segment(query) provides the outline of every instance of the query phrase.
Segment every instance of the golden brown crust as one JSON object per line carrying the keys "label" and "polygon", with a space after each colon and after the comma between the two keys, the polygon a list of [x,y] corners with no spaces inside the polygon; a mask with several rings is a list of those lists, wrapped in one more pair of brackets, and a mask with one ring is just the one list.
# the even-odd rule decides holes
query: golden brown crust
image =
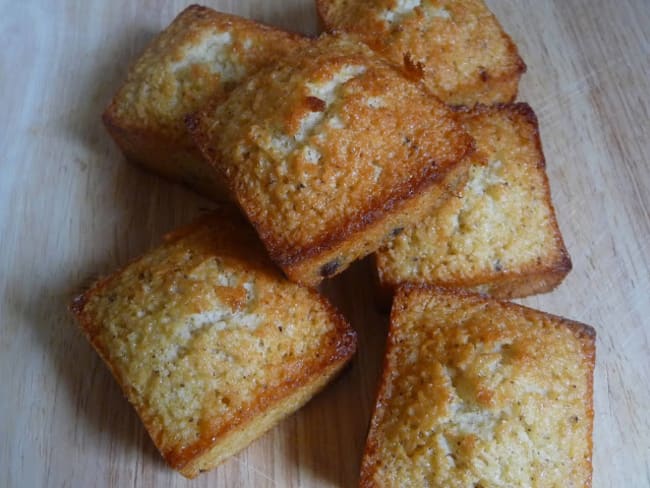
{"label": "golden brown crust", "polygon": [[[545,448],[533,462],[501,467],[496,476],[504,484],[516,486],[591,486],[591,464],[593,421],[593,377],[595,361],[595,330],[587,325],[511,303],[487,299],[469,292],[422,285],[407,284],[400,287],[394,301],[381,381],[362,463],[360,487],[421,486],[426,476],[427,486],[493,486],[494,455],[513,456],[512,463],[522,463],[516,456],[529,456]],[[507,424],[521,422],[528,426],[526,443],[507,435]],[[420,426],[410,437],[394,437],[404,423]],[[567,415],[570,425],[581,425],[579,430],[558,437]],[[403,457],[412,439],[422,442],[413,458]],[[523,405],[519,419],[511,417],[510,405]],[[548,367],[549,360],[555,369],[551,375],[536,372]],[[422,377],[415,390],[410,391],[411,377]],[[571,456],[554,455],[554,450],[565,451],[570,443]],[[485,428],[491,417],[498,418],[493,431]],[[426,416],[419,417],[419,404],[426,403]],[[453,461],[445,462],[444,450],[450,448]],[[414,459],[427,452],[422,465]],[[452,371],[450,383],[442,379]],[[399,457],[405,465],[393,464]],[[444,440],[432,440],[442,433]],[[418,400],[404,403],[406,397]]]}
{"label": "golden brown crust", "polygon": [[512,298],[550,291],[558,285],[571,269],[571,262],[560,232],[552,202],[536,116],[527,104],[519,103],[510,105],[478,106],[474,109],[458,111],[465,117],[467,130],[476,138],[477,152],[470,157],[473,167],[461,198],[449,201],[414,228],[399,236],[378,252],[376,260],[383,296],[389,295],[395,287],[404,282],[422,282],[450,288],[466,288],[497,298]]}
{"label": "golden brown crust", "polygon": [[487,104],[512,102],[516,98],[520,76],[526,71],[526,65],[520,57],[516,46],[482,0],[441,0],[424,2],[375,0],[370,1],[354,0],[317,0],[317,9],[321,20],[329,32],[345,32],[356,35],[375,50],[396,64],[401,64],[405,55],[423,67],[425,84],[433,93],[447,103],[454,105],[473,105],[479,103]]}
{"label": "golden brown crust", "polygon": [[286,32],[236,16],[218,12],[206,7],[193,5],[181,12],[167,28],[153,40],[130,69],[126,80],[105,111],[102,118],[108,130],[129,161],[138,164],[171,180],[182,183],[213,199],[228,199],[226,189],[214,176],[213,171],[193,145],[185,130],[183,117],[208,101],[222,97],[247,75],[309,41],[300,35]]}
{"label": "golden brown crust", "polygon": [[[271,68],[263,69],[234,91],[225,102],[186,119],[189,131],[206,158],[211,161],[260,235],[272,257],[292,279],[313,286],[323,278],[341,272],[353,260],[371,252],[394,230],[389,226],[395,222],[402,228],[418,219],[404,212],[410,201],[428,191],[439,191],[433,185],[453,184],[449,174],[458,170],[459,160],[473,149],[471,138],[463,132],[455,115],[416,84],[407,82],[399,71],[379,60],[365,47],[348,39],[324,36],[298,55]],[[375,233],[372,240],[366,237],[371,226]]]}
{"label": "golden brown crust", "polygon": [[[238,450],[304,403],[344,365],[355,351],[356,336],[343,317],[321,296],[285,281],[267,258],[253,231],[233,209],[223,207],[194,223],[168,235],[163,246],[132,262],[116,273],[99,281],[88,291],[73,300],[71,308],[88,339],[106,363],[139,415],[157,447],[170,465],[190,477],[210,468]],[[237,362],[240,354],[245,355],[245,363]]]}
{"label": "golden brown crust", "polygon": [[[468,160],[463,159],[439,181],[429,183],[428,188],[414,191],[415,196],[408,199],[404,198],[382,216],[373,221],[368,218],[368,214],[364,214],[360,221],[367,225],[363,231],[363,235],[355,238],[352,232],[348,234],[338,232],[333,236],[329,236],[328,244],[319,246],[319,254],[314,254],[293,264],[286,264],[284,271],[290,279],[311,286],[316,286],[321,279],[333,276],[345,269],[353,262],[371,253],[379,243],[385,242],[427,216],[446,201],[463,186],[467,178]],[[335,269],[327,269],[334,262],[338,263]],[[370,213],[373,217],[378,212],[374,210]],[[344,240],[351,236],[354,240]]]}

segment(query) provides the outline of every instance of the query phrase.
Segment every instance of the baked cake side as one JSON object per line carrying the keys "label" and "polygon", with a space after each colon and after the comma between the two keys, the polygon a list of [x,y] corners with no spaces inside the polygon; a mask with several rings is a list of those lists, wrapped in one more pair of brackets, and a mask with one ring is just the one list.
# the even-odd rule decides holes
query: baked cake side
{"label": "baked cake side", "polygon": [[234,210],[222,209],[170,235],[164,244],[94,285],[85,293],[75,299],[71,307],[88,339],[109,367],[137,412],[158,449],[169,464],[189,478],[213,467],[242,448],[306,402],[336,374],[355,352],[356,336],[343,317],[316,293],[288,282],[269,260],[250,226]]}
{"label": "baked cake side", "polygon": [[593,376],[595,358],[595,331],[589,326],[514,304],[487,299],[474,295],[432,288],[406,286],[400,288],[393,307],[383,374],[362,464],[361,487],[504,487],[509,486],[558,487],[589,487],[592,480]]}
{"label": "baked cake side", "polygon": [[490,107],[481,106],[464,114],[465,127],[475,139],[477,150],[470,158],[472,162],[468,181],[457,197],[450,199],[416,226],[405,231],[376,253],[377,272],[385,294],[389,294],[399,283],[410,282],[427,283],[444,287],[469,289],[498,298],[520,297],[549,291],[559,284],[571,269],[571,262],[561,235],[553,207],[536,116],[528,105],[522,103]]}
{"label": "baked cake side", "polygon": [[414,223],[457,188],[466,176],[467,166],[459,162],[473,149],[473,140],[463,129],[458,116],[433,97],[420,85],[407,79],[405,72],[387,64],[365,46],[348,38],[323,36],[308,48],[253,75],[229,95],[225,101],[188,119],[188,127],[206,159],[210,160],[261,237],[274,260],[291,279],[311,286],[344,270],[351,262],[376,250],[387,238]]}
{"label": "baked cake side", "polygon": [[472,106],[478,103],[488,104],[512,102],[516,98],[519,80],[527,68],[518,53],[517,47],[482,0],[317,0],[317,9],[327,30],[347,32],[356,35],[379,53],[396,64],[401,64],[405,55],[411,56],[413,63],[421,63],[424,69],[424,80],[430,90],[443,101],[452,105]]}
{"label": "baked cake side", "polygon": [[300,35],[288,33],[247,19],[214,11],[210,8],[193,5],[181,12],[171,24],[155,38],[130,68],[126,80],[104,112],[103,119],[107,128],[128,159],[172,180],[184,183],[213,199],[227,198],[225,190],[209,166],[205,163],[187,135],[183,120],[185,115],[202,107],[207,101],[224,95],[250,73],[287,55],[295,48],[308,41]]}

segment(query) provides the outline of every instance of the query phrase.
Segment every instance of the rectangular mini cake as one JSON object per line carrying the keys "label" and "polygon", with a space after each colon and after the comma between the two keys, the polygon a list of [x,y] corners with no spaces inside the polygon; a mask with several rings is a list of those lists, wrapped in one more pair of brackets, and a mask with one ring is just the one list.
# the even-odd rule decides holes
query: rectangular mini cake
{"label": "rectangular mini cake", "polygon": [[308,40],[296,34],[292,34],[239,17],[217,12],[209,8],[193,5],[181,12],[173,22],[154,39],[130,69],[126,80],[102,116],[111,135],[129,160],[170,179],[186,184],[213,199],[227,199],[227,194],[187,135],[183,119],[185,115],[198,109],[208,100],[221,96],[229,91],[243,78],[259,68],[287,55]]}
{"label": "rectangular mini cake", "polygon": [[528,105],[520,103],[490,107],[481,106],[464,114],[465,127],[475,139],[477,150],[470,158],[472,162],[467,183],[456,198],[450,199],[416,226],[406,230],[376,253],[376,266],[384,297],[398,285],[405,282],[426,283],[439,286],[470,289],[497,298],[519,297],[549,291],[559,284],[572,268],[554,213],[536,116]]}
{"label": "rectangular mini cake", "polygon": [[163,245],[95,284],[85,293],[74,300],[72,307],[84,333],[111,370],[140,417],[159,451],[170,465],[189,478],[213,467],[242,448],[300,407],[334,377],[355,352],[356,336],[343,317],[316,293],[287,281],[268,259],[252,228],[232,209],[223,208],[169,235]]}
{"label": "rectangular mini cake", "polygon": [[448,104],[472,106],[477,103],[489,104],[511,102],[516,98],[519,80],[526,69],[511,38],[504,32],[498,21],[482,0],[317,0],[318,11],[327,29],[333,31],[350,33],[358,36],[379,53],[396,64],[402,64],[404,58],[409,57],[411,63],[422,66],[426,87]]}
{"label": "rectangular mini cake", "polygon": [[521,487],[558,488],[590,486],[592,469],[593,375],[595,356],[595,331],[589,326],[517,305],[452,291],[406,286],[400,288],[393,307],[382,380],[366,446],[361,473],[361,487]]}
{"label": "rectangular mini cake", "polygon": [[272,258],[292,280],[311,286],[346,269],[351,262],[376,250],[388,237],[419,220],[446,199],[466,178],[468,165],[463,157],[474,148],[472,139],[463,129],[457,115],[433,97],[419,84],[408,79],[408,72],[389,65],[362,44],[346,38],[323,36],[307,48],[252,75],[223,101],[188,119],[188,126],[197,144],[228,186],[235,200],[259,233]]}

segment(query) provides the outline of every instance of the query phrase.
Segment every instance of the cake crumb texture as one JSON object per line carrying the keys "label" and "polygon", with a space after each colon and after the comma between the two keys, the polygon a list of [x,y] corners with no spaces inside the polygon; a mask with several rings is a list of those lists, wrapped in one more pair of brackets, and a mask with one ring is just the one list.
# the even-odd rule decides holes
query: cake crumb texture
{"label": "cake crumb texture", "polygon": [[457,197],[448,200],[416,226],[406,230],[378,251],[376,259],[379,277],[386,288],[393,288],[402,282],[418,282],[450,287],[468,288],[497,298],[510,298],[548,291],[556,286],[571,269],[571,262],[560,232],[553,207],[536,116],[528,105],[520,103],[490,107],[482,106],[464,113],[465,128],[475,138],[477,151],[472,155],[468,181]]}
{"label": "cake crumb texture", "polygon": [[342,317],[319,295],[287,281],[270,263],[252,229],[234,211],[222,209],[170,235],[165,243],[94,286],[74,301],[73,308],[87,336],[109,366],[142,419],[154,442],[170,465],[191,477],[237,451],[305,402],[339,370],[355,350],[355,335]]}
{"label": "cake crumb texture", "polygon": [[393,308],[383,376],[363,462],[361,486],[404,487],[495,487],[518,486],[547,487],[590,487],[593,413],[593,372],[595,357],[595,332],[591,327],[513,304],[484,299],[476,295],[407,286],[400,289]]}
{"label": "cake crumb texture", "polygon": [[405,55],[411,57],[414,63],[421,63],[424,68],[424,81],[429,89],[448,104],[472,106],[478,103],[488,104],[512,102],[516,97],[519,80],[526,68],[512,39],[506,34],[496,18],[482,0],[317,0],[318,11],[327,29],[331,31],[346,32],[356,35],[379,53],[396,64],[402,64]]}
{"label": "cake crumb texture", "polygon": [[226,189],[196,149],[188,135],[184,123],[184,116],[200,108],[209,101],[222,98],[244,78],[261,67],[290,54],[308,40],[300,35],[289,33],[240,17],[218,12],[206,7],[194,5],[182,11],[171,24],[156,37],[129,69],[126,80],[103,114],[104,123],[115,141],[129,160],[174,181],[184,183],[210,198],[217,200],[230,199]]}
{"label": "cake crumb texture", "polygon": [[[353,260],[375,251],[394,229],[416,221],[427,208],[406,212],[403,208],[404,203],[422,194],[451,174],[465,154],[472,150],[472,140],[462,127],[457,116],[420,86],[407,80],[401,71],[380,60],[366,47],[347,38],[323,36],[298,54],[259,71],[232,92],[224,102],[203,111],[187,122],[205,157],[211,161],[262,238],[272,257],[292,279],[309,284],[342,271]],[[293,274],[293,267],[306,260],[309,268]],[[374,234],[366,232],[375,224]],[[346,248],[337,252],[337,245]]]}

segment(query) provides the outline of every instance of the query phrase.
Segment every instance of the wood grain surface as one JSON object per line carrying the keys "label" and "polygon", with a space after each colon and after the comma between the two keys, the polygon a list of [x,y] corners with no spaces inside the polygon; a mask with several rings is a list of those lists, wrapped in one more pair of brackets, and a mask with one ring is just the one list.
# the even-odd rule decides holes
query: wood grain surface
{"label": "wood grain surface", "polygon": [[[66,309],[70,295],[99,274],[106,273],[160,241],[161,234],[193,218],[208,202],[187,191],[126,164],[102,127],[99,116],[136,55],[189,2],[166,0],[30,0],[20,2],[1,0],[0,13],[0,185],[0,487],[79,486],[267,486],[272,487],[355,486],[385,340],[387,320],[374,312],[367,280],[367,263],[360,263],[324,288],[360,333],[360,352],[345,374],[299,412],[214,471],[189,482],[166,467],[108,371],[80,333]],[[555,206],[575,268],[562,286],[552,293],[523,301],[531,306],[594,325],[598,332],[595,384],[594,487],[650,487],[650,6],[647,0],[493,0],[489,3],[517,42],[528,67],[519,98],[530,103],[539,115]],[[318,25],[312,0],[212,0],[210,6],[305,33],[316,34]]]}

